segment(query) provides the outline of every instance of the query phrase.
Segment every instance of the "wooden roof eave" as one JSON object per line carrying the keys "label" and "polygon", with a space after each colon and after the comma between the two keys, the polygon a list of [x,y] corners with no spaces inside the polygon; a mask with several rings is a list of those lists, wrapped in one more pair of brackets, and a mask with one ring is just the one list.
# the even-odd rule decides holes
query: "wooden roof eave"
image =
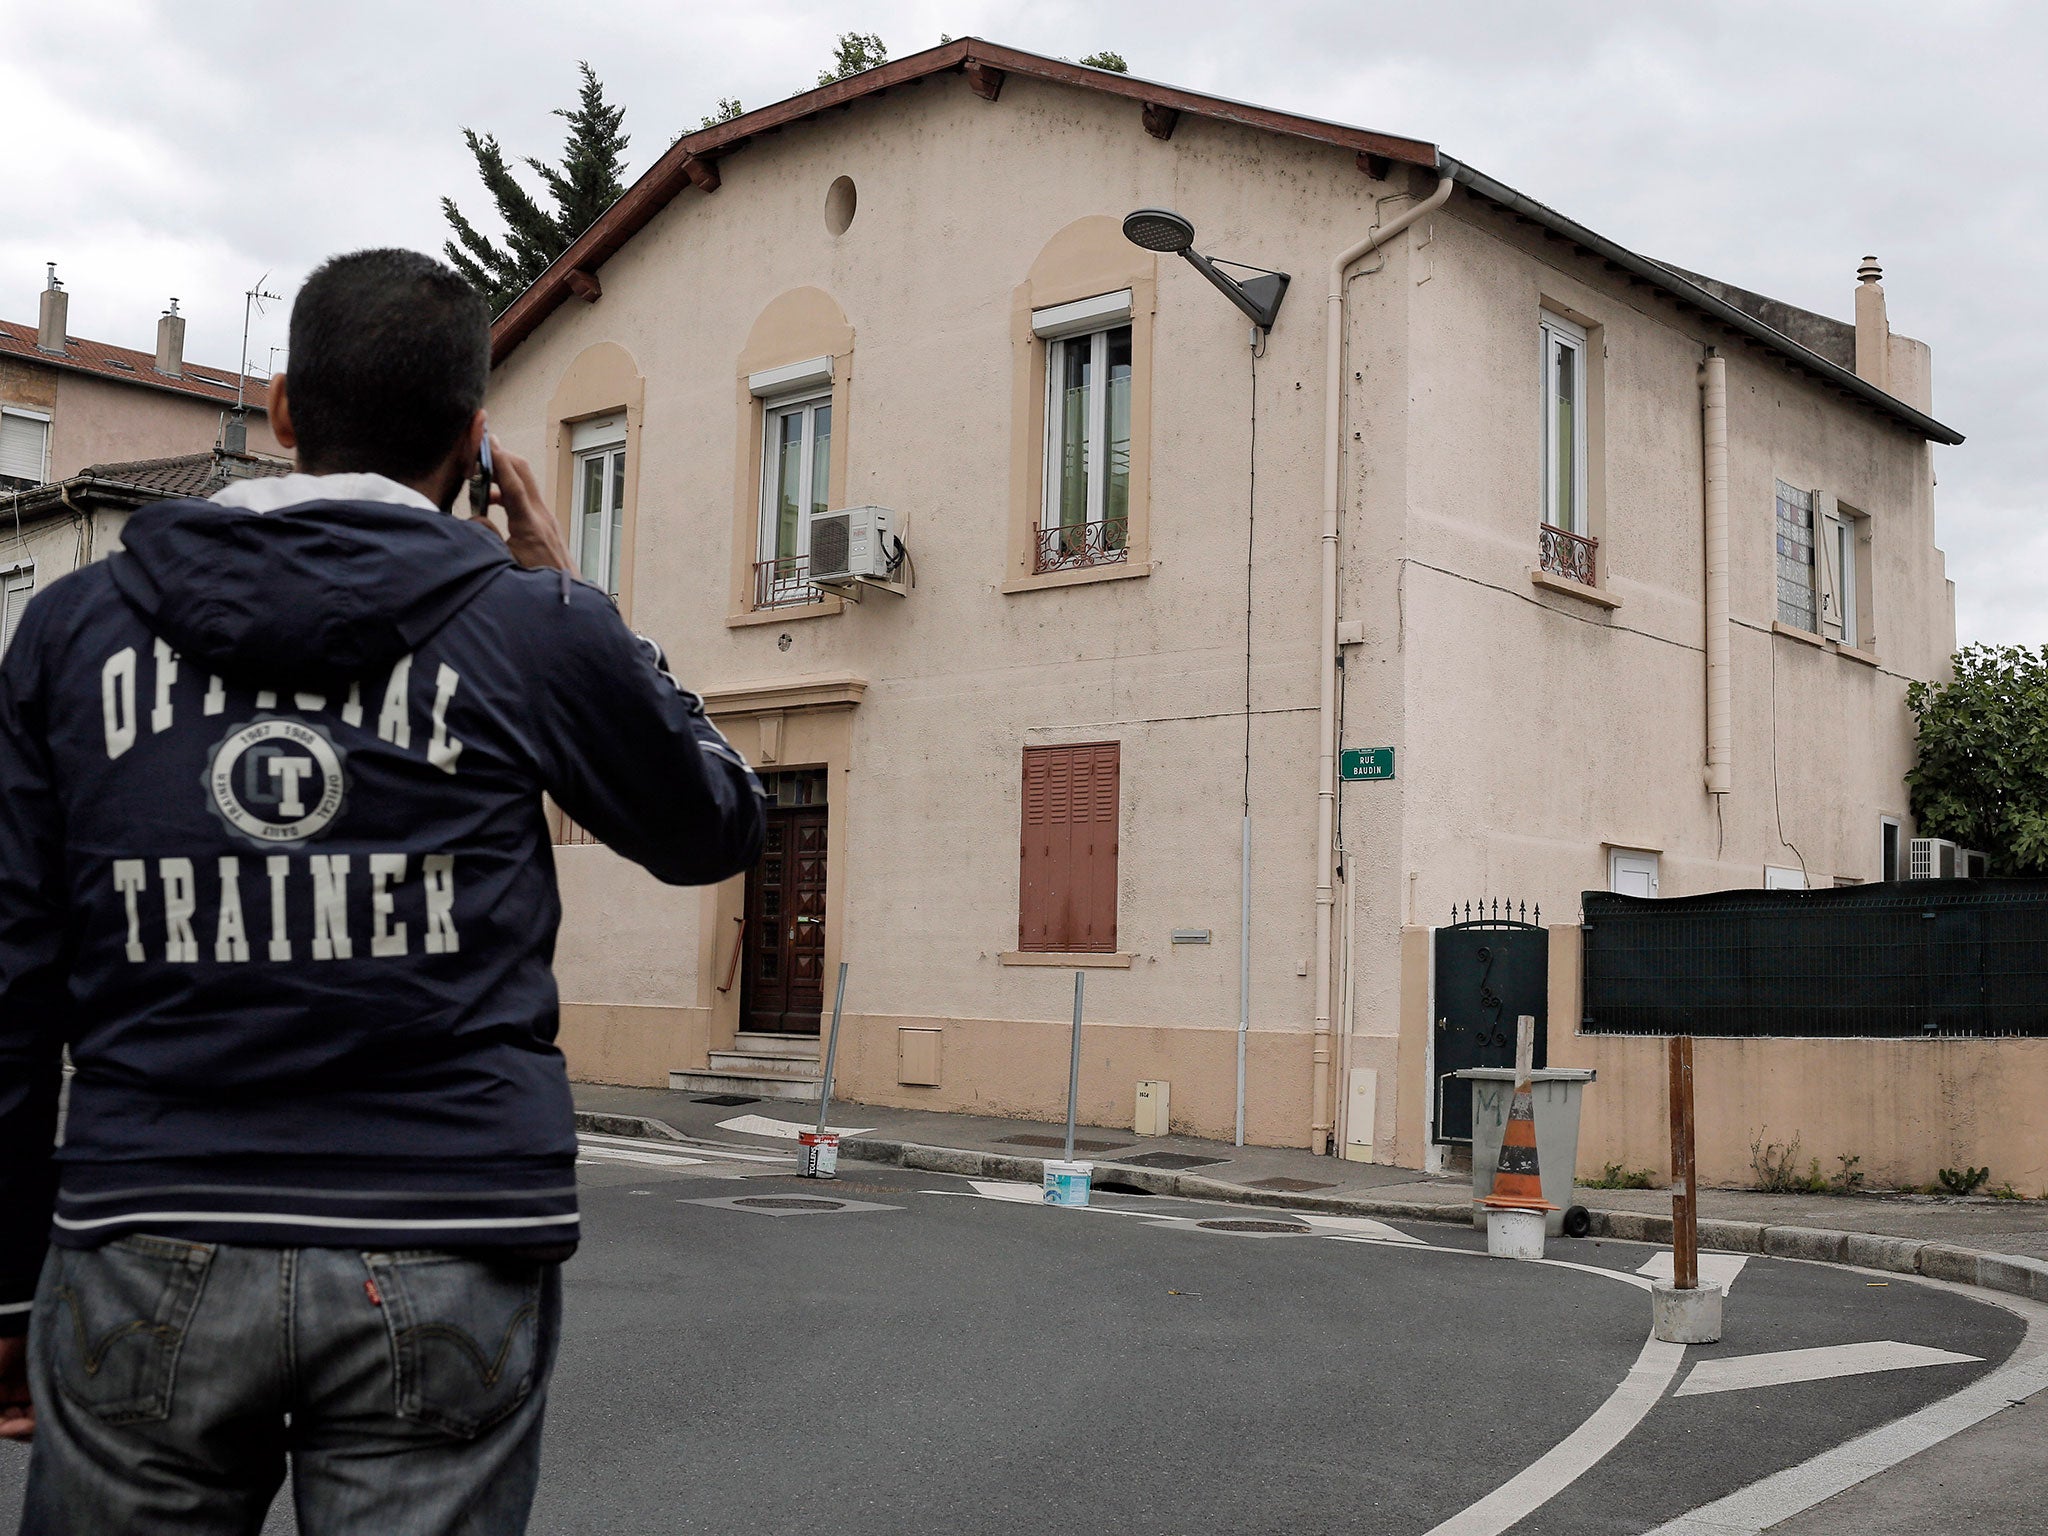
{"label": "wooden roof eave", "polygon": [[493,321],[491,362],[495,367],[572,294],[570,273],[594,273],[688,186],[710,193],[718,186],[717,162],[759,136],[931,75],[974,69],[978,94],[993,101],[1001,86],[992,76],[1017,74],[1126,98],[1154,111],[1206,118],[1327,144],[1379,159],[1436,169],[1439,154],[1433,144],[1242,103],[965,37],[877,67],[683,136]]}

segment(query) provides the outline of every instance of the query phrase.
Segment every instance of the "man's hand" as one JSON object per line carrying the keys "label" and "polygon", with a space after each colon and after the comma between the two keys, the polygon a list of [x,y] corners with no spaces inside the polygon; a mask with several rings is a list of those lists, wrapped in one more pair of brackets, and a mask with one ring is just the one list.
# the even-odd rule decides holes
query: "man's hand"
{"label": "man's hand", "polygon": [[503,510],[507,524],[506,540],[512,557],[521,566],[534,569],[553,568],[575,573],[576,566],[557,523],[544,501],[539,484],[528,461],[509,452],[493,433],[490,440],[494,471],[491,503]]}
{"label": "man's hand", "polygon": [[0,1440],[29,1441],[34,1434],[35,1413],[28,1386],[26,1340],[23,1336],[0,1338]]}

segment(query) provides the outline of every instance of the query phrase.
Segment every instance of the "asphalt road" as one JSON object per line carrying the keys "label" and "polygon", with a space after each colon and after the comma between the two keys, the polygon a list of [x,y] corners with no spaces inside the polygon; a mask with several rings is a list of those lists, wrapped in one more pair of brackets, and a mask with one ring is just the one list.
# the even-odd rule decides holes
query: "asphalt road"
{"label": "asphalt road", "polygon": [[[1302,1222],[1271,1212],[1109,1194],[1088,1211],[1055,1210],[950,1176],[854,1167],[832,1185],[793,1179],[779,1162],[704,1161],[596,1143],[583,1171],[586,1245],[570,1269],[565,1343],[554,1388],[536,1533],[1032,1533],[1427,1532],[1480,1502],[1606,1414],[1632,1369],[1664,1372],[1618,1445],[1511,1526],[1519,1533],[1641,1533],[1962,1389],[2007,1358],[2026,1330],[2014,1312],[1955,1291],[1823,1266],[1750,1258],[1735,1280],[1724,1344],[1649,1360],[1649,1295],[1628,1277],[1657,1251],[1632,1244],[1553,1241],[1550,1255],[1596,1271],[1486,1259],[1482,1235],[1447,1226],[1323,1226],[1272,1234],[1203,1227],[1214,1220]],[[1688,1394],[1688,1373],[1716,1360],[1879,1341],[1976,1358],[1873,1373]],[[0,1450],[0,1530],[18,1507],[22,1454]],[[836,1210],[729,1204],[761,1199],[850,1202]],[[2048,1484],[2039,1456],[2006,1470]],[[293,1529],[281,1508],[267,1530]]]}

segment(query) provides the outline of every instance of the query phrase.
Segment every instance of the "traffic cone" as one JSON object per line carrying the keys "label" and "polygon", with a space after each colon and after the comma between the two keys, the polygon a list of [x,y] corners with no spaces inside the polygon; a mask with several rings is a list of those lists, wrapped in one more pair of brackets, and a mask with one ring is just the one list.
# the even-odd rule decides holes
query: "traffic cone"
{"label": "traffic cone", "polygon": [[1492,1209],[1522,1210],[1546,1213],[1559,1209],[1543,1198],[1533,1116],[1533,1094],[1531,1084],[1525,1080],[1516,1087],[1504,1133],[1491,1191],[1482,1203]]}

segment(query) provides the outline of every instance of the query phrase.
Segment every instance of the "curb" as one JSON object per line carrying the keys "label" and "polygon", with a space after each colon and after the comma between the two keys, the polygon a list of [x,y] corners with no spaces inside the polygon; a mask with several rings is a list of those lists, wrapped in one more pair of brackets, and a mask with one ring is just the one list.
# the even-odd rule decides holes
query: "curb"
{"label": "curb", "polygon": [[[1705,1219],[1697,1223],[1701,1249],[1839,1264],[1935,1279],[2004,1292],[2048,1304],[2048,1261],[1976,1250],[1936,1241],[1766,1223]],[[1471,1225],[1469,1205],[1260,1191],[1206,1177],[1099,1161],[1098,1168],[1113,1170],[1115,1183],[1147,1194],[1361,1217]],[[926,1145],[867,1136],[842,1138],[841,1155],[867,1162],[952,1175],[1035,1183],[1042,1181],[1045,1159]],[[1673,1223],[1667,1216],[1589,1208],[1591,1237],[1669,1245]],[[671,1141],[688,1139],[660,1119],[579,1111],[575,1115],[578,1130]]]}

